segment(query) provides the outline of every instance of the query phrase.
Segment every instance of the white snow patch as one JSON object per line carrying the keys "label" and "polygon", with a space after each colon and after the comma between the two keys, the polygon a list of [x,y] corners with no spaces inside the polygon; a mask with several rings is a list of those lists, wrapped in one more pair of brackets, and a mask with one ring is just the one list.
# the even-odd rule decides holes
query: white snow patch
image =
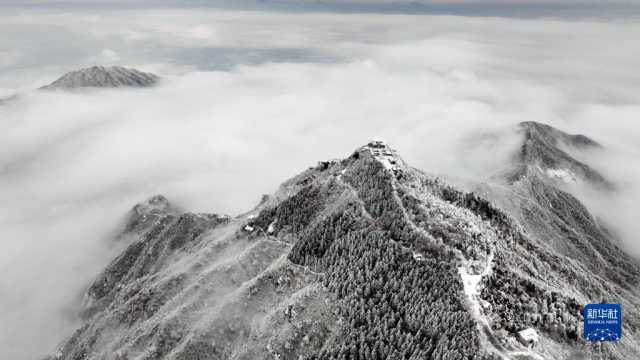
{"label": "white snow patch", "polygon": [[564,169],[548,169],[547,168],[546,173],[548,177],[558,179],[566,183],[572,182],[576,182],[577,181],[577,177],[570,170]]}
{"label": "white snow patch", "polygon": [[377,160],[382,163],[384,167],[388,170],[392,170],[394,167],[389,160],[383,157],[376,157]]}
{"label": "white snow patch", "polygon": [[482,274],[473,275],[475,274],[470,274],[464,266],[458,267],[458,269],[463,282],[464,290],[465,294],[470,298],[479,294],[478,286],[482,278]]}
{"label": "white snow patch", "polygon": [[[489,322],[483,313],[483,308],[489,308],[490,304],[480,298],[481,287],[480,285],[483,277],[488,276],[492,273],[493,265],[493,252],[487,257],[485,265],[481,273],[475,274],[469,271],[469,263],[458,268],[463,284],[463,289],[469,301],[471,314],[478,323],[478,325],[486,329],[491,329]],[[517,356],[528,357],[537,360],[546,360],[542,356],[530,349],[522,351],[504,351],[494,348],[502,359],[510,359]],[[481,336],[480,340],[484,348],[492,348],[493,346],[483,333],[484,332],[480,331]]]}
{"label": "white snow patch", "polygon": [[[471,265],[471,262],[467,261],[467,264],[462,265],[458,269],[463,285],[463,290],[468,299],[471,315],[477,322],[479,326],[487,329],[491,328],[488,321],[483,314],[482,308],[487,306],[486,302],[480,298],[481,287],[480,285],[483,277],[491,274],[493,266],[493,253],[490,253],[486,260],[481,272],[477,273],[473,273],[469,270],[476,267]],[[485,348],[493,347],[482,331],[480,331],[481,336],[480,340]]]}

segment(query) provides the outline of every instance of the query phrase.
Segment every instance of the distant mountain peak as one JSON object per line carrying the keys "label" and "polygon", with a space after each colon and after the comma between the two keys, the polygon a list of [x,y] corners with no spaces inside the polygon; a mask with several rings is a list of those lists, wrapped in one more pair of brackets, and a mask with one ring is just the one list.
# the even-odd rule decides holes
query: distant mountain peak
{"label": "distant mountain peak", "polygon": [[540,175],[552,181],[567,182],[587,181],[597,185],[609,188],[613,187],[606,178],[596,170],[574,157],[571,153],[602,148],[599,143],[584,135],[578,134],[570,134],[546,124],[530,121],[520,123],[518,127],[523,139],[515,158],[515,165],[506,174],[507,181],[512,182],[532,174]]}
{"label": "distant mountain peak", "polygon": [[65,74],[50,84],[40,88],[43,89],[71,89],[91,87],[106,88],[129,87],[148,87],[154,85],[159,81],[160,77],[154,74],[140,71],[136,69],[117,66],[103,67],[105,66],[94,66],[69,72]]}
{"label": "distant mountain peak", "polygon": [[519,127],[525,131],[529,136],[538,138],[538,139],[546,141],[556,145],[560,143],[578,148],[598,148],[602,147],[598,142],[582,134],[569,134],[549,125],[533,121],[519,122]]}
{"label": "distant mountain peak", "polygon": [[158,219],[171,214],[177,214],[178,210],[162,195],[155,195],[137,204],[132,208],[127,217],[127,223],[125,227],[125,232],[137,232],[145,229],[149,226],[157,221]]}
{"label": "distant mountain peak", "polygon": [[169,202],[167,198],[162,195],[156,195],[134,206],[135,213],[142,216],[145,215],[158,214],[156,213],[164,214],[168,213],[172,211],[172,206]]}

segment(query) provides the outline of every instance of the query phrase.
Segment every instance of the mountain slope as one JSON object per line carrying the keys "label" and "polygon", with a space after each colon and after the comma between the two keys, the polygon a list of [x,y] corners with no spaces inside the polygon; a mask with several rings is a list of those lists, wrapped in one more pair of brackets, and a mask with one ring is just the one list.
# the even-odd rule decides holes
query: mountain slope
{"label": "mountain slope", "polygon": [[[180,214],[159,196],[135,207],[123,237],[132,243],[108,266],[89,289],[83,315],[85,323],[61,348],[55,359],[497,359],[554,359],[585,355],[590,350],[580,339],[580,312],[582,303],[607,297],[622,287],[605,283],[587,267],[560,254],[530,234],[504,212],[477,195],[458,190],[405,164],[395,151],[380,142],[371,142],[345,159],[322,162],[288,181],[250,213],[234,218],[209,214]],[[629,342],[601,350],[621,360],[637,351],[638,298],[624,298]],[[541,345],[531,351],[514,340],[517,330],[533,326],[541,335]]]}
{"label": "mountain slope", "polygon": [[522,143],[515,157],[514,162],[501,176],[509,182],[514,182],[533,173],[557,182],[570,182],[585,181],[606,188],[613,187],[602,175],[588,165],[575,159],[568,153],[571,149],[580,150],[599,149],[602,145],[583,135],[571,135],[544,124],[530,121],[521,123],[518,127],[523,138]]}
{"label": "mountain slope", "polygon": [[146,87],[151,86],[158,82],[160,78],[157,75],[140,71],[135,69],[116,66],[107,67],[99,66],[95,66],[87,68],[79,69],[65,74],[50,84],[42,87],[40,89],[50,90],[55,89],[72,89],[88,87],[112,88],[121,87]]}
{"label": "mountain slope", "polygon": [[[552,272],[570,275],[556,285],[558,289],[563,289],[564,294],[575,294],[575,298],[583,303],[603,301],[621,303],[628,309],[624,324],[630,327],[624,342],[628,341],[631,354],[638,353],[640,340],[637,335],[638,325],[640,268],[638,263],[616,245],[620,242],[588,210],[569,190],[576,186],[587,186],[604,194],[615,191],[615,186],[601,174],[588,165],[571,156],[569,152],[597,151],[602,147],[598,143],[582,135],[571,135],[544,124],[529,122],[519,125],[523,138],[522,145],[511,163],[497,176],[484,183],[470,187],[473,191],[490,200],[504,211],[510,214],[529,236],[530,243],[554,255],[561,266]],[[485,290],[485,296],[493,297],[491,287]],[[622,346],[613,346],[609,350],[614,352]],[[556,262],[544,261],[557,267]]]}
{"label": "mountain slope", "polygon": [[[140,71],[136,69],[117,66],[106,67],[100,66],[94,66],[69,72],[47,85],[40,87],[39,90],[70,90],[84,88],[111,88],[134,87],[148,87],[153,86],[160,81],[160,77],[154,74]],[[19,99],[23,95],[19,94],[15,94],[7,97],[0,98],[0,106],[8,105]]]}
{"label": "mountain slope", "polygon": [[[616,246],[617,242],[605,226],[592,216],[584,205],[568,191],[580,182],[584,185],[605,193],[615,191],[615,187],[605,177],[588,165],[573,158],[564,150],[571,146],[575,150],[601,148],[598,143],[582,135],[570,135],[549,126],[532,122],[519,124],[523,134],[523,144],[514,161],[498,176],[473,190],[492,200],[513,217],[536,239],[551,247],[558,254],[567,256],[589,267],[591,271],[615,283],[631,288],[637,285],[640,277],[637,266],[632,259]],[[557,174],[569,174],[559,179]]]}

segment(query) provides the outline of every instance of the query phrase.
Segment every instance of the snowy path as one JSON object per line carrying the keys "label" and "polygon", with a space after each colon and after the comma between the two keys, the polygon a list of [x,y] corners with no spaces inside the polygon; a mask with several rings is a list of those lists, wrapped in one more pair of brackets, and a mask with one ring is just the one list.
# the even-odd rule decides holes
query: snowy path
{"label": "snowy path", "polygon": [[489,323],[484,313],[482,306],[482,299],[480,298],[482,277],[491,275],[493,267],[493,252],[488,257],[483,271],[479,274],[474,274],[470,273],[468,264],[459,267],[458,270],[462,280],[465,294],[469,304],[471,314],[478,324],[479,338],[481,343],[481,347],[489,352],[497,355],[506,360],[515,359],[546,360],[545,358],[530,349],[522,348],[522,350],[512,351],[506,349],[498,343],[494,336]]}
{"label": "snowy path", "polygon": [[471,274],[469,271],[469,266],[468,262],[457,269],[459,273],[463,284],[463,289],[468,301],[470,311],[472,316],[477,323],[479,328],[478,331],[481,348],[485,349],[489,352],[492,352],[500,356],[504,359],[510,359],[504,355],[505,351],[502,347],[496,346],[490,337],[492,333],[490,325],[488,321],[484,315],[481,303],[482,299],[480,297],[481,289],[480,285],[483,277],[491,275],[493,264],[493,253],[490,253],[486,261],[483,271],[479,274]]}

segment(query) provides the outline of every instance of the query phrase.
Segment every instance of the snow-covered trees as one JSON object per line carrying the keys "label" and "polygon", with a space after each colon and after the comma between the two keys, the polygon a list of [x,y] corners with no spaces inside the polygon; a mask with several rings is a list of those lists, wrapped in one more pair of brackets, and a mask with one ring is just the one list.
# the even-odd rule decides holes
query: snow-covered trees
{"label": "snow-covered trees", "polygon": [[[482,359],[476,325],[465,309],[461,283],[451,254],[438,248],[431,248],[422,261],[413,260],[411,248],[419,247],[426,248],[427,239],[407,222],[400,203],[396,199],[391,181],[392,174],[376,161],[365,158],[359,158],[349,165],[349,172],[343,175],[346,185],[332,182],[326,187],[310,182],[296,194],[274,208],[263,211],[253,223],[263,227],[275,220],[278,225],[278,230],[293,234],[296,240],[289,257],[292,262],[325,273],[324,285],[335,296],[338,314],[342,320],[343,330],[314,358],[321,359]],[[337,193],[352,190],[358,195],[339,202],[328,201]]]}
{"label": "snow-covered trees", "polygon": [[578,340],[579,334],[580,315],[582,306],[575,300],[559,293],[546,290],[540,288],[530,281],[516,276],[512,276],[505,266],[497,259],[493,274],[489,278],[481,296],[491,303],[499,317],[493,326],[499,329],[504,329],[512,333],[516,332],[528,327],[536,328],[558,336],[568,341]]}

